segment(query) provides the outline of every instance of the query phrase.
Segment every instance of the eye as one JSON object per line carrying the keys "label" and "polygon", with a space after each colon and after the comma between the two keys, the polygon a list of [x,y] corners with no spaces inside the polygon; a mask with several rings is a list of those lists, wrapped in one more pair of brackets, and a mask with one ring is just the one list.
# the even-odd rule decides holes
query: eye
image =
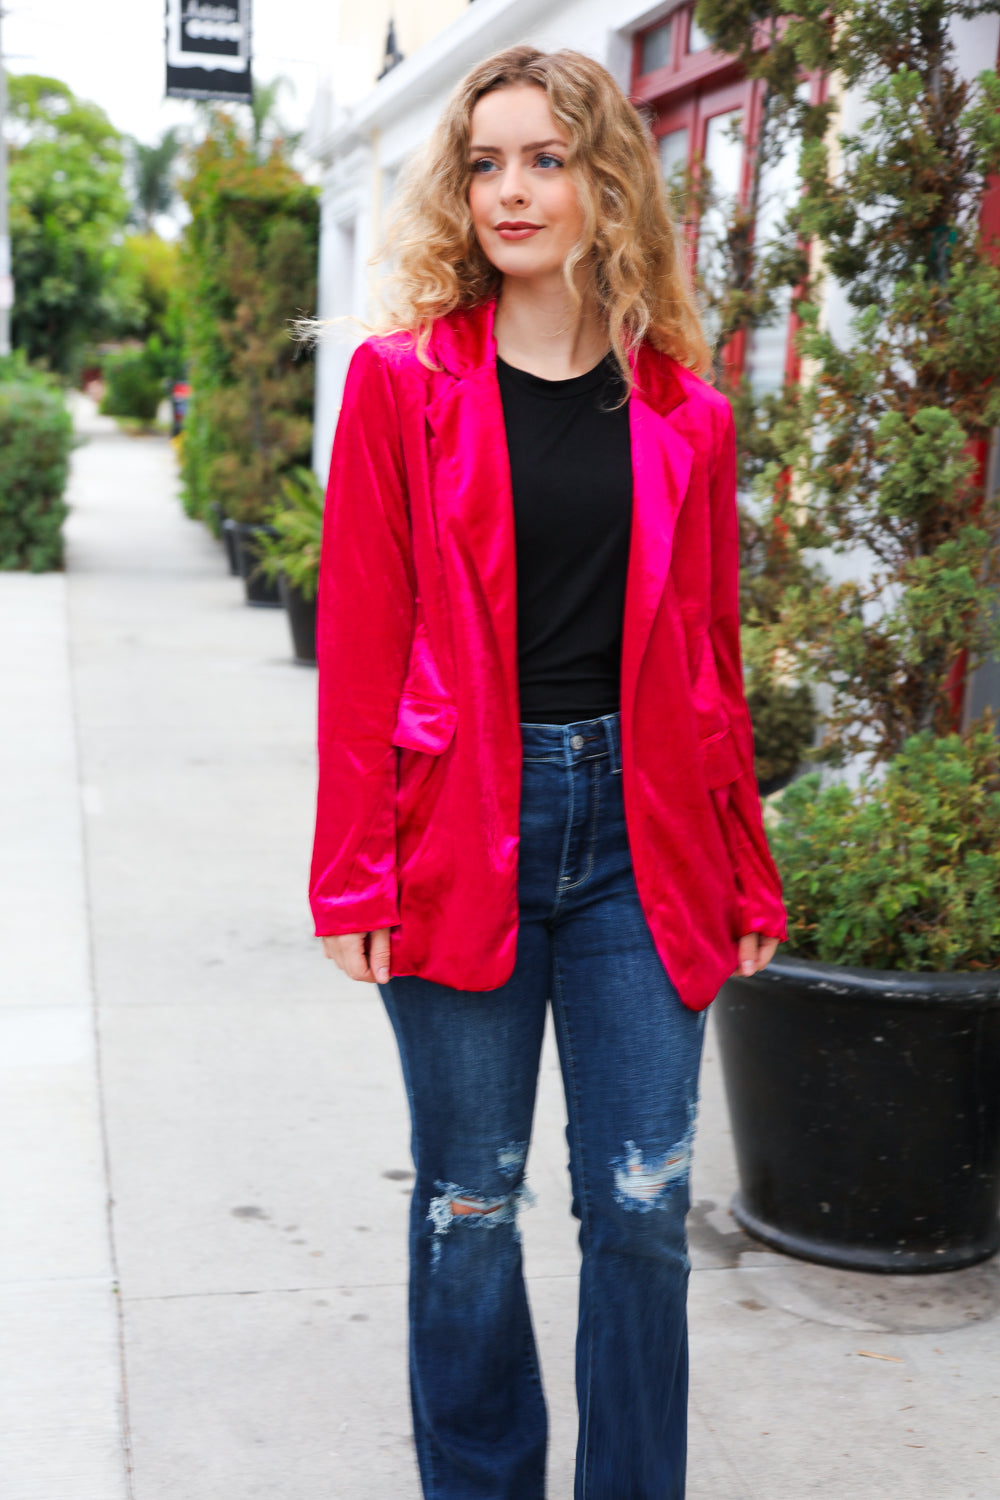
{"label": "eye", "polygon": [[542,152],[536,159],[535,165],[544,169],[559,168],[563,167],[564,163],[559,157],[547,152]]}
{"label": "eye", "polygon": [[470,163],[470,171],[474,174],[482,174],[486,172],[494,170],[496,166],[495,162],[489,158],[481,158]]}

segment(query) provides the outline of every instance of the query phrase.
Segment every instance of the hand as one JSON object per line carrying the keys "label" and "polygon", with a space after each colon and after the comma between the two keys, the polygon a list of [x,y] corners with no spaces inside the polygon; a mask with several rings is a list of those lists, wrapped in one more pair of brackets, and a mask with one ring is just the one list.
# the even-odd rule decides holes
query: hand
{"label": "hand", "polygon": [[360,933],[322,937],[322,944],[326,957],[333,960],[343,972],[353,979],[370,983],[385,983],[390,978],[390,929],[384,928],[368,933]]}
{"label": "hand", "polygon": [[741,977],[749,977],[765,968],[774,956],[779,940],[756,933],[742,935],[739,941],[738,950],[739,968],[734,972]]}

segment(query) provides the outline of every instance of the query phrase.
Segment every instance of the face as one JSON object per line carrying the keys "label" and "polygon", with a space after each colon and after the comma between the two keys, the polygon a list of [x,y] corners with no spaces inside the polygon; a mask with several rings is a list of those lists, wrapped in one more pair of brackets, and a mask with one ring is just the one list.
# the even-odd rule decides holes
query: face
{"label": "face", "polygon": [[575,183],[565,168],[570,143],[565,130],[553,119],[544,90],[529,85],[499,89],[480,98],[471,115],[469,206],[477,236],[485,255],[504,276],[532,279],[561,278],[563,265],[582,233],[584,215]]}

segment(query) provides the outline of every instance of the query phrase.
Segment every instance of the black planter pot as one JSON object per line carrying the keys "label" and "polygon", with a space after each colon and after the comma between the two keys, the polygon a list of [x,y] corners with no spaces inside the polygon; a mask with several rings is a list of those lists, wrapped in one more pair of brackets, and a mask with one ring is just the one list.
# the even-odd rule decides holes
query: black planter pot
{"label": "black planter pot", "polygon": [[287,580],[283,573],[278,575],[278,591],[289,620],[295,662],[305,665],[316,665],[316,642],[317,600],[306,600],[301,592]]}
{"label": "black planter pot", "polygon": [[263,574],[259,567],[259,555],[254,540],[261,535],[277,535],[273,528],[257,523],[227,522],[234,540],[239,572],[244,582],[246,603],[255,607],[282,608],[276,582]]}
{"label": "black planter pot", "polygon": [[796,776],[798,768],[793,769],[768,779],[760,780],[758,784],[759,793],[761,797],[766,797],[788,786]]}
{"label": "black planter pot", "polygon": [[230,575],[235,576],[240,576],[240,567],[235,535],[236,522],[224,516],[221,521],[220,532],[225,549]]}
{"label": "black planter pot", "polygon": [[912,1273],[951,1270],[986,1259],[1000,1243],[1000,973],[918,974],[857,969],[779,957],[759,976],[728,981],[714,1005],[740,1181],[732,1207],[739,1224],[767,1244],[801,1258],[856,1270]]}

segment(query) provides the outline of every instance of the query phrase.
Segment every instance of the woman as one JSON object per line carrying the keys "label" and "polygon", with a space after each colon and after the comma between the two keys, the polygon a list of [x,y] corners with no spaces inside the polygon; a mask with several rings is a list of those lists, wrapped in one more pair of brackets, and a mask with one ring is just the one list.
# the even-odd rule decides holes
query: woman
{"label": "woman", "polygon": [[709,360],[643,123],[605,70],[580,54],[515,48],[484,62],[460,84],[403,202],[394,240],[398,330],[361,345],[348,376],[332,461],[321,583],[320,781],[311,902],[326,951],[351,977],[379,984],[398,1041],[410,1107],[416,1176],[411,1217],[411,1393],[423,1493],[434,1500],[536,1500],[545,1493],[546,1417],[516,1230],[546,1008],[551,1001],[568,1106],[571,1180],[583,1254],[577,1346],[577,1500],[667,1499],[684,1495],[687,1384],[685,1212],[705,1006],[735,966],[748,975],[767,964],[784,930],[779,884],[762,831],[739,657],[733,424],[727,403],[695,374]]}

